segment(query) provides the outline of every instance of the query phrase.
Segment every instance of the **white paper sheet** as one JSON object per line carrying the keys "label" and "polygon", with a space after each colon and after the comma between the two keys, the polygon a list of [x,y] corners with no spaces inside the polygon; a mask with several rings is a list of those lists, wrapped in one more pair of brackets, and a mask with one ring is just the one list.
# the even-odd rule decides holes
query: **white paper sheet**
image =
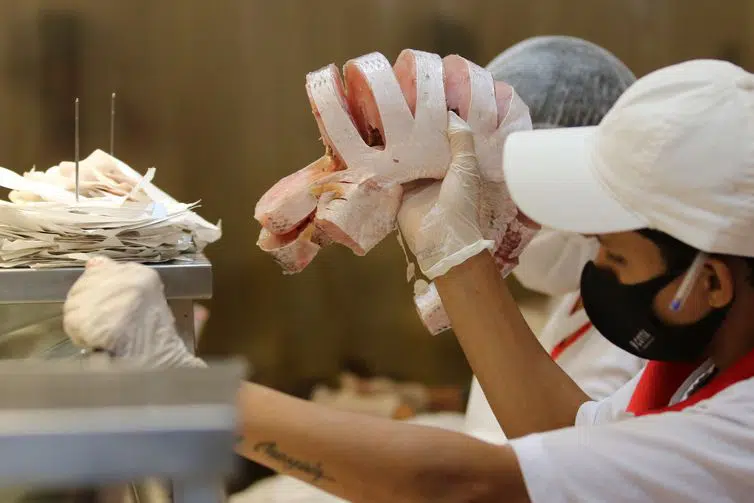
{"label": "white paper sheet", "polygon": [[43,172],[31,171],[22,176],[0,167],[0,186],[11,190],[10,201],[0,201],[0,268],[19,267],[45,268],[81,265],[94,255],[104,255],[120,261],[157,262],[180,259],[181,255],[199,252],[222,236],[220,227],[209,223],[194,212],[199,206],[198,202],[187,204],[178,202],[153,184],[156,169],[151,167],[143,177],[124,163],[98,149],[80,163],[80,197],[77,203],[73,192],[75,165],[66,161]]}

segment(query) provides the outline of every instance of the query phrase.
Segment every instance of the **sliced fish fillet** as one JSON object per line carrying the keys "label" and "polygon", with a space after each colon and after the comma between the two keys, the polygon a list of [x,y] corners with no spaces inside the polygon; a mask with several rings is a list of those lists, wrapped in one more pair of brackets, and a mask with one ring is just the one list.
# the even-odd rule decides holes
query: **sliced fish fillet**
{"label": "sliced fish fillet", "polygon": [[[513,89],[505,83],[494,82],[489,72],[459,56],[440,57],[434,54],[408,49],[401,52],[393,66],[381,53],[371,53],[348,61],[344,67],[344,80],[333,64],[306,75],[306,90],[325,148],[325,155],[308,166],[281,180],[262,196],[255,210],[255,217],[262,225],[258,246],[273,256],[287,274],[300,272],[311,262],[322,247],[332,242],[346,246],[358,255],[365,255],[396,228],[396,216],[401,203],[404,184],[422,179],[442,180],[450,162],[450,150],[446,134],[448,110],[453,110],[471,125],[483,180],[480,221],[485,238],[495,241],[495,260],[502,274],[508,274],[515,265],[519,254],[537,231],[536,226],[520,214],[508,195],[503,179],[502,148],[505,138],[513,131],[532,128],[528,110]],[[439,333],[450,326],[434,285],[423,282],[416,285],[416,306],[430,333]]]}
{"label": "sliced fish fillet", "polygon": [[296,172],[283,178],[267,191],[257,203],[254,216],[268,232],[279,235],[287,234],[295,229],[315,211],[318,203],[317,199],[311,191],[312,183],[330,174],[337,167],[330,156],[323,156],[307,166]]}

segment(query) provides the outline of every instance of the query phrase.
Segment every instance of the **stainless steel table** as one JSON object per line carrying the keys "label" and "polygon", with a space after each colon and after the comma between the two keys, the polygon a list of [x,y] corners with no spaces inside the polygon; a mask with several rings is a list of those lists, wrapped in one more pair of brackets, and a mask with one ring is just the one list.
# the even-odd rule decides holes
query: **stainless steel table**
{"label": "stainless steel table", "polygon": [[69,487],[108,486],[139,481],[152,477],[172,481],[173,501],[177,503],[218,503],[224,500],[222,484],[233,468],[233,449],[236,439],[236,400],[239,383],[244,375],[245,365],[238,361],[222,362],[207,368],[146,369],[116,362],[92,360],[35,362],[15,360],[0,362],[0,382],[13,384],[0,387],[0,485],[32,484],[36,487]]}
{"label": "stainless steel table", "polygon": [[[190,349],[195,350],[196,339],[193,316],[193,305],[195,300],[209,299],[212,295],[212,270],[210,262],[202,255],[186,257],[179,261],[148,266],[158,272],[165,286],[166,297],[175,317],[179,332]],[[68,268],[34,270],[21,268],[13,269],[0,269],[0,304],[59,303],[64,302],[68,290],[83,272],[83,268],[66,267]]]}
{"label": "stainless steel table", "polygon": [[[209,299],[212,295],[212,268],[210,262],[202,255],[183,257],[175,262],[147,265],[158,272],[164,284],[166,296],[174,315],[179,333],[192,353],[196,347],[196,334],[194,328],[193,304],[196,300]],[[53,269],[0,269],[0,304],[8,305],[37,304],[62,304],[70,288],[83,272],[83,266]],[[215,498],[217,487],[209,489],[204,474],[198,473],[172,481],[172,489],[165,486],[163,474],[154,472],[147,483],[135,483],[127,490],[123,484],[110,485],[102,472],[96,477],[99,488],[97,502],[118,503],[156,500],[135,494],[139,492],[155,492],[167,499],[172,491],[172,501],[186,503],[223,501]],[[91,445],[104,445],[108,449],[118,447],[121,453],[112,455],[113,459],[144,459],[131,450],[132,439],[127,431],[113,432],[98,439],[83,432],[60,437],[31,437],[15,434],[4,438],[0,430],[0,458],[11,444],[21,449],[33,446],[42,450],[48,440],[54,445],[63,446],[74,456],[85,456]],[[182,434],[165,429],[152,431],[153,438],[148,443],[161,447],[167,457],[177,464],[181,459],[186,469],[191,462],[188,458],[197,457],[212,460],[200,448],[190,453],[182,445]],[[26,391],[35,395],[52,383],[44,383],[53,375],[43,369],[58,366],[58,361],[46,360],[37,378],[29,378],[34,384]],[[21,392],[20,382],[12,376],[13,387],[0,387],[0,419],[9,402],[4,402],[8,397],[4,389],[17,397]],[[43,407],[38,413],[44,412],[52,428],[56,423],[56,416],[61,417],[54,408]],[[99,405],[93,401],[88,411],[76,411],[82,417],[93,414]],[[89,394],[88,379],[81,376],[81,391]],[[195,412],[188,405],[184,411],[188,417]],[[0,481],[5,467],[0,459]],[[100,456],[99,451],[91,451],[92,456]],[[176,388],[179,397],[186,392]],[[159,468],[147,462],[144,467]],[[54,458],[59,462],[63,459],[62,454]],[[120,466],[118,473],[123,474],[124,466]],[[198,442],[203,436],[191,437]],[[34,462],[44,460],[37,455]],[[0,369],[7,362],[0,361]],[[236,381],[242,379],[244,375],[238,375]],[[232,448],[227,454],[232,457]],[[140,411],[147,413],[148,407]],[[212,467],[208,462],[204,467]],[[139,439],[146,439],[146,434]],[[130,490],[136,491],[132,496]]]}

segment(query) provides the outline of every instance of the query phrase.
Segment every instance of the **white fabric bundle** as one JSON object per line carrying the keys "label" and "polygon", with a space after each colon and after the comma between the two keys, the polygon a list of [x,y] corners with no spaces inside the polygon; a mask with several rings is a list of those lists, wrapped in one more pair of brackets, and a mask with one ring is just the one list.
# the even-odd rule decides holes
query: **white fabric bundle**
{"label": "white fabric bundle", "polygon": [[64,162],[43,172],[31,171],[22,176],[0,167],[0,186],[11,190],[8,201],[0,201],[0,268],[22,267],[49,268],[84,265],[94,255],[105,255],[117,261],[132,261],[151,263],[180,259],[183,255],[201,252],[207,245],[221,238],[220,226],[211,224],[193,212],[199,203],[185,204],[179,203],[151,183],[155,173],[152,167],[143,177],[124,163],[100,150],[96,151],[79,163],[80,181],[79,202],[75,197],[75,165],[71,162]]}

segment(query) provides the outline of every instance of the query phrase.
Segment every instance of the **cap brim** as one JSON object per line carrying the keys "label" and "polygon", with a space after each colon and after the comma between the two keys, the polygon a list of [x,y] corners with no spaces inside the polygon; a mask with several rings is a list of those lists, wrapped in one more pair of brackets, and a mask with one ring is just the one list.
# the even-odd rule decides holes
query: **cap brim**
{"label": "cap brim", "polygon": [[646,222],[639,216],[620,204],[595,175],[591,146],[596,131],[596,127],[580,127],[530,131],[511,133],[505,144],[503,165],[506,183],[513,201],[525,215],[539,224],[553,229],[584,234],[604,234],[635,230],[646,227]]}

